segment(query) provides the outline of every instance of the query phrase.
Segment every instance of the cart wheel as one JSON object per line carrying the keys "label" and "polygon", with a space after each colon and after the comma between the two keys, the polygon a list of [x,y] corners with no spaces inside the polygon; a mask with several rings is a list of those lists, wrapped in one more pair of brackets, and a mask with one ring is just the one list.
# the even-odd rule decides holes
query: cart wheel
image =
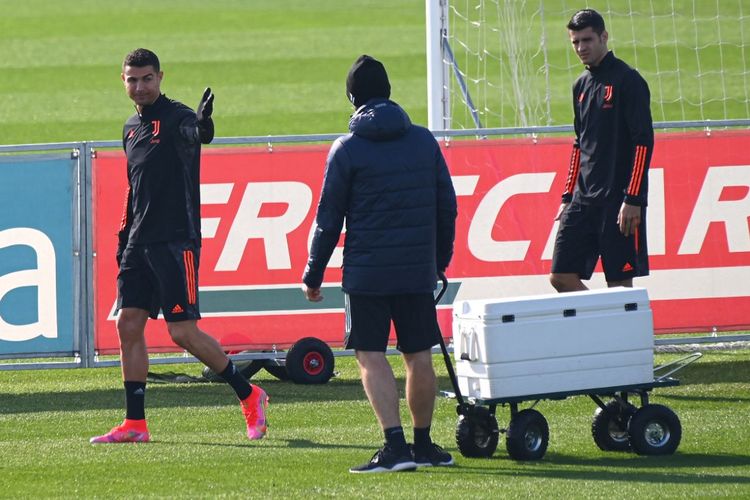
{"label": "cart wheel", "polygon": [[487,458],[492,456],[497,448],[499,437],[499,431],[497,421],[494,415],[489,412],[488,408],[482,407],[473,407],[467,415],[460,415],[458,419],[456,430],[456,440],[459,450],[464,457]]}
{"label": "cart wheel", "polygon": [[296,342],[289,350],[286,356],[286,370],[290,379],[294,382],[300,384],[324,384],[328,382],[333,375],[334,367],[334,358],[333,353],[328,345],[317,338],[307,337]]}
{"label": "cart wheel", "polygon": [[616,400],[612,400],[605,405],[606,411],[599,407],[595,410],[591,430],[594,441],[601,450],[606,451],[629,451],[631,448],[627,429],[629,420],[635,413],[638,409],[633,405],[626,402],[622,404]]}
{"label": "cart wheel", "polygon": [[549,439],[549,430],[547,421],[541,413],[532,409],[526,409],[517,413],[510,421],[506,435],[506,448],[510,457],[516,460],[538,460],[542,458],[546,452]]}
{"label": "cart wheel", "polygon": [[270,374],[277,379],[282,381],[286,381],[290,378],[285,365],[281,365],[271,362],[266,362],[263,368]]}
{"label": "cart wheel", "polygon": [[649,404],[637,410],[629,422],[628,431],[631,445],[634,451],[640,455],[668,455],[673,454],[679,445],[681,438],[681,424],[676,414],[666,406],[654,404]]}

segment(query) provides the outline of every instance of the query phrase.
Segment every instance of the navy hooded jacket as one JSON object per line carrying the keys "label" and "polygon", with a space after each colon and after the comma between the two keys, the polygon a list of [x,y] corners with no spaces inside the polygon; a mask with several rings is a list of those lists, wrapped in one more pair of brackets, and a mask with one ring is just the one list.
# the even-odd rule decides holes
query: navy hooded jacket
{"label": "navy hooded jacket", "polygon": [[334,141],[328,156],[323,187],[317,210],[316,225],[303,280],[308,287],[319,288],[323,280],[324,270],[338,241],[345,220],[346,228],[343,258],[343,291],[352,294],[386,295],[432,292],[436,287],[436,272],[445,270],[452,258],[457,210],[455,193],[447,166],[437,142],[429,130],[412,124],[406,112],[394,102],[384,99],[372,99],[356,111],[349,123],[351,133]]}

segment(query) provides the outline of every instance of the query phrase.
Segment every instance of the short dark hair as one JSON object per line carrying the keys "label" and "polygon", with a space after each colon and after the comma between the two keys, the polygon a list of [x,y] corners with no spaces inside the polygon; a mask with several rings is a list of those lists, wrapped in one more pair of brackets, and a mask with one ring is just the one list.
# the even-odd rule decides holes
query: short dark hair
{"label": "short dark hair", "polygon": [[574,14],[567,25],[567,28],[572,31],[580,31],[589,27],[591,27],[596,34],[601,35],[605,28],[605,22],[601,15],[596,11],[592,9],[582,9]]}
{"label": "short dark hair", "polygon": [[156,54],[148,49],[142,48],[138,48],[127,54],[123,62],[123,69],[125,66],[140,67],[152,66],[157,73],[160,71],[160,63]]}

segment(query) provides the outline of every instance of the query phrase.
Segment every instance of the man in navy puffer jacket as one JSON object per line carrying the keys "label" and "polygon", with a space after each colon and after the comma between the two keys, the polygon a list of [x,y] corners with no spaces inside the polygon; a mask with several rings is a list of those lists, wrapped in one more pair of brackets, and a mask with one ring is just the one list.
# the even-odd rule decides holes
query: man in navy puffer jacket
{"label": "man in navy puffer jacket", "polygon": [[[385,435],[385,445],[364,465],[351,468],[350,472],[386,472],[412,469],[418,466],[452,465],[453,458],[430,440],[430,431],[436,388],[431,349],[440,340],[433,294],[437,273],[445,270],[452,258],[456,213],[456,197],[448,169],[437,142],[429,130],[412,124],[406,112],[390,99],[390,85],[385,69],[379,61],[364,55],[356,60],[347,77],[347,94],[356,110],[349,123],[351,133],[335,141],[329,153],[308,263],[303,278],[303,290],[308,300],[315,302],[322,300],[320,289],[325,269],[338,241],[345,221],[346,229],[343,257],[343,287],[346,304],[346,347],[355,350],[365,390]],[[392,320],[395,328],[398,348],[403,355],[406,367],[406,394],[414,428],[414,446],[407,445],[399,415],[399,395],[394,376],[385,354]]]}

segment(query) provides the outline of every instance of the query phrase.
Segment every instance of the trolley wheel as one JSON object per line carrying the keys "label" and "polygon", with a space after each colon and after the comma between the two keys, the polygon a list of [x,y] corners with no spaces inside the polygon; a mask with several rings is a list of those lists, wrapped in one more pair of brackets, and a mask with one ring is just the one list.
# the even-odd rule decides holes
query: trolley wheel
{"label": "trolley wheel", "polygon": [[549,439],[549,430],[547,421],[541,413],[532,409],[526,409],[519,412],[511,418],[506,435],[506,448],[510,457],[516,460],[538,460],[542,458],[546,452]]}
{"label": "trolley wheel", "polygon": [[466,414],[461,414],[458,419],[456,430],[456,440],[458,448],[462,455],[466,457],[483,458],[487,458],[492,456],[497,448],[499,437],[499,430],[497,421],[494,415],[490,413],[489,409],[484,407],[471,407],[470,411]]}
{"label": "trolley wheel", "polygon": [[334,358],[333,353],[328,345],[317,338],[311,337],[307,337],[296,342],[289,350],[286,356],[286,370],[290,379],[294,382],[300,384],[324,384],[328,382],[333,375],[334,367]]}
{"label": "trolley wheel", "polygon": [[599,448],[604,451],[629,451],[631,448],[628,432],[628,423],[637,410],[635,406],[627,402],[621,402],[617,400],[612,400],[605,404],[606,412],[601,407],[597,407],[593,418],[591,430],[594,441]]}
{"label": "trolley wheel", "polygon": [[263,368],[270,374],[277,379],[282,381],[286,381],[290,378],[285,365],[282,365],[267,361]]}
{"label": "trolley wheel", "polygon": [[681,424],[676,414],[666,406],[654,404],[649,404],[638,409],[629,422],[628,431],[631,446],[638,455],[668,455],[673,454],[679,445],[681,438]]}

